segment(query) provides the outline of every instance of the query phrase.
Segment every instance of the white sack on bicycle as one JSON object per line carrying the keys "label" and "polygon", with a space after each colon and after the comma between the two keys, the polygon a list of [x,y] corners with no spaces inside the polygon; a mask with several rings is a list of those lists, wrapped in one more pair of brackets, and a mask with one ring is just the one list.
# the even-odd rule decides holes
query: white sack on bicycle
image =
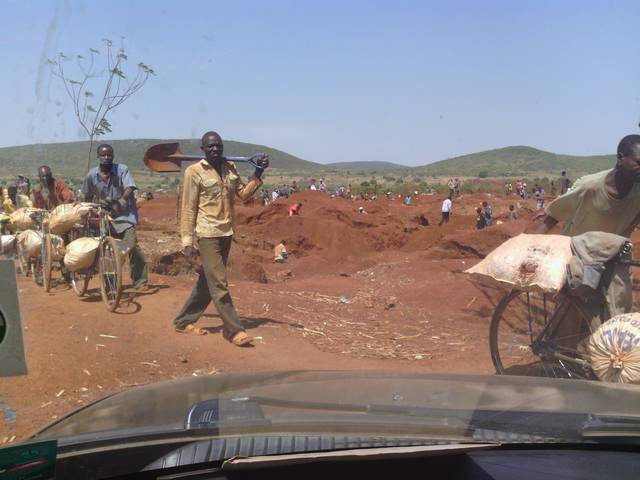
{"label": "white sack on bicycle", "polygon": [[11,255],[15,253],[15,249],[16,237],[15,235],[0,235],[0,254],[5,255]]}
{"label": "white sack on bicycle", "polygon": [[80,203],[78,204],[61,204],[52,210],[49,217],[49,228],[51,232],[58,235],[62,235],[70,231],[77,224],[82,223],[84,217],[89,213],[92,204],[84,203]]}
{"label": "white sack on bicycle", "polygon": [[10,214],[11,221],[15,224],[18,230],[27,230],[35,228],[35,223],[30,214],[38,210],[32,208],[24,207],[17,210]]}
{"label": "white sack on bicycle", "polygon": [[583,347],[586,351],[586,357],[589,361],[594,372],[601,381],[620,383],[640,384],[640,313],[630,313],[615,316],[600,326],[586,341]]}
{"label": "white sack on bicycle", "polygon": [[521,234],[506,241],[495,249],[483,260],[464,272],[470,275],[472,280],[480,284],[493,287],[552,293],[560,291],[566,282],[566,266],[572,255],[570,237],[559,235],[547,235]]}
{"label": "white sack on bicycle", "polygon": [[101,241],[98,238],[84,237],[75,240],[67,245],[64,260],[64,264],[67,269],[72,272],[87,270],[94,262]]}
{"label": "white sack on bicycle", "polygon": [[17,241],[20,245],[23,250],[28,257],[37,257],[41,255],[41,249],[43,240],[43,236],[40,232],[29,229],[18,233],[17,236]]}

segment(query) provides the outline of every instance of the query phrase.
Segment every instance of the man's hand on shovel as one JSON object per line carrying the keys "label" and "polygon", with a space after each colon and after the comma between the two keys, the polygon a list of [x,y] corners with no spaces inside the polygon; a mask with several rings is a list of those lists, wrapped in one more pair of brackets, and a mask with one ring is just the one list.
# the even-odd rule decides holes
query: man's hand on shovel
{"label": "man's hand on shovel", "polygon": [[269,167],[269,155],[264,153],[259,153],[254,155],[250,158],[250,162],[256,166],[255,175],[258,178],[260,178],[264,170]]}

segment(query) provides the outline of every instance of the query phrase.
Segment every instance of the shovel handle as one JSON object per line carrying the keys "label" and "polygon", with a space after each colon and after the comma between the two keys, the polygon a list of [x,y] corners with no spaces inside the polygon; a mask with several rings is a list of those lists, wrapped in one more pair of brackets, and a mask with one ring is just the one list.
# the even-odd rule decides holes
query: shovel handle
{"label": "shovel handle", "polygon": [[262,168],[251,158],[253,157],[224,157],[226,161],[231,161],[236,163],[238,162],[245,163],[249,163],[255,167],[256,168]]}
{"label": "shovel handle", "polygon": [[[232,157],[224,157],[225,160],[237,163],[248,163],[252,164],[256,169],[261,167],[250,157],[244,157],[234,156]],[[179,153],[168,155],[168,158],[180,160],[188,160],[186,161],[195,160],[201,160],[203,157],[200,155],[190,155]]]}

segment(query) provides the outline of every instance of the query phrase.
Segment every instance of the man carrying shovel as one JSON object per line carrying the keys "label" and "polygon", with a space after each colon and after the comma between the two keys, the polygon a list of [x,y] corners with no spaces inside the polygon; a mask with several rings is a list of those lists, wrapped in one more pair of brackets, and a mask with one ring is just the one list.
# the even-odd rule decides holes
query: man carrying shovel
{"label": "man carrying shovel", "polygon": [[233,163],[226,160],[223,156],[223,143],[221,137],[215,132],[211,131],[203,134],[201,149],[205,153],[205,158],[185,169],[182,201],[181,232],[183,252],[186,257],[195,257],[199,252],[202,263],[202,267],[196,284],[184,306],[174,321],[176,332],[203,335],[208,332],[194,325],[212,300],[224,324],[224,337],[237,346],[249,345],[253,340],[245,331],[233,304],[228,288],[226,268],[234,232],[234,204],[236,196],[243,200],[248,200],[262,184],[261,176],[265,168],[269,167],[269,155],[261,154],[254,157],[257,165],[254,175],[250,178],[247,184],[243,183]]}

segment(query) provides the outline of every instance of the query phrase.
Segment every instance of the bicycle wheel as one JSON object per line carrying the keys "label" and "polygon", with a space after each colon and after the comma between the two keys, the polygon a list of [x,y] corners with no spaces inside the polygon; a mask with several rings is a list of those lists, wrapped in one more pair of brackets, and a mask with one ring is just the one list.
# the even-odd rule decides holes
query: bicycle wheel
{"label": "bicycle wheel", "polygon": [[20,242],[17,242],[16,247],[16,255],[18,262],[19,267],[21,274],[26,277],[30,275],[30,260],[24,251],[23,247],[22,247]]}
{"label": "bicycle wheel", "polygon": [[52,240],[50,234],[45,234],[43,238],[41,253],[42,282],[45,292],[49,292],[51,287],[52,273],[53,268],[52,253]]}
{"label": "bicycle wheel", "polygon": [[112,312],[118,307],[122,292],[122,264],[118,247],[114,237],[104,237],[101,242],[99,253],[99,267],[101,286],[101,294],[108,311]]}
{"label": "bicycle wheel", "polygon": [[42,286],[43,282],[42,275],[42,266],[41,257],[35,257],[30,259],[31,275],[34,282],[37,286]]}
{"label": "bicycle wheel", "polygon": [[87,273],[73,272],[69,272],[69,275],[72,288],[78,297],[83,297],[86,292],[91,278],[91,274]]}
{"label": "bicycle wheel", "polygon": [[561,295],[556,299],[547,294],[517,291],[512,291],[503,298],[497,306],[492,319],[490,330],[490,347],[492,360],[498,374],[505,374],[562,378],[592,378],[578,350],[580,341],[591,333],[591,327],[585,318],[584,311],[572,297]]}

